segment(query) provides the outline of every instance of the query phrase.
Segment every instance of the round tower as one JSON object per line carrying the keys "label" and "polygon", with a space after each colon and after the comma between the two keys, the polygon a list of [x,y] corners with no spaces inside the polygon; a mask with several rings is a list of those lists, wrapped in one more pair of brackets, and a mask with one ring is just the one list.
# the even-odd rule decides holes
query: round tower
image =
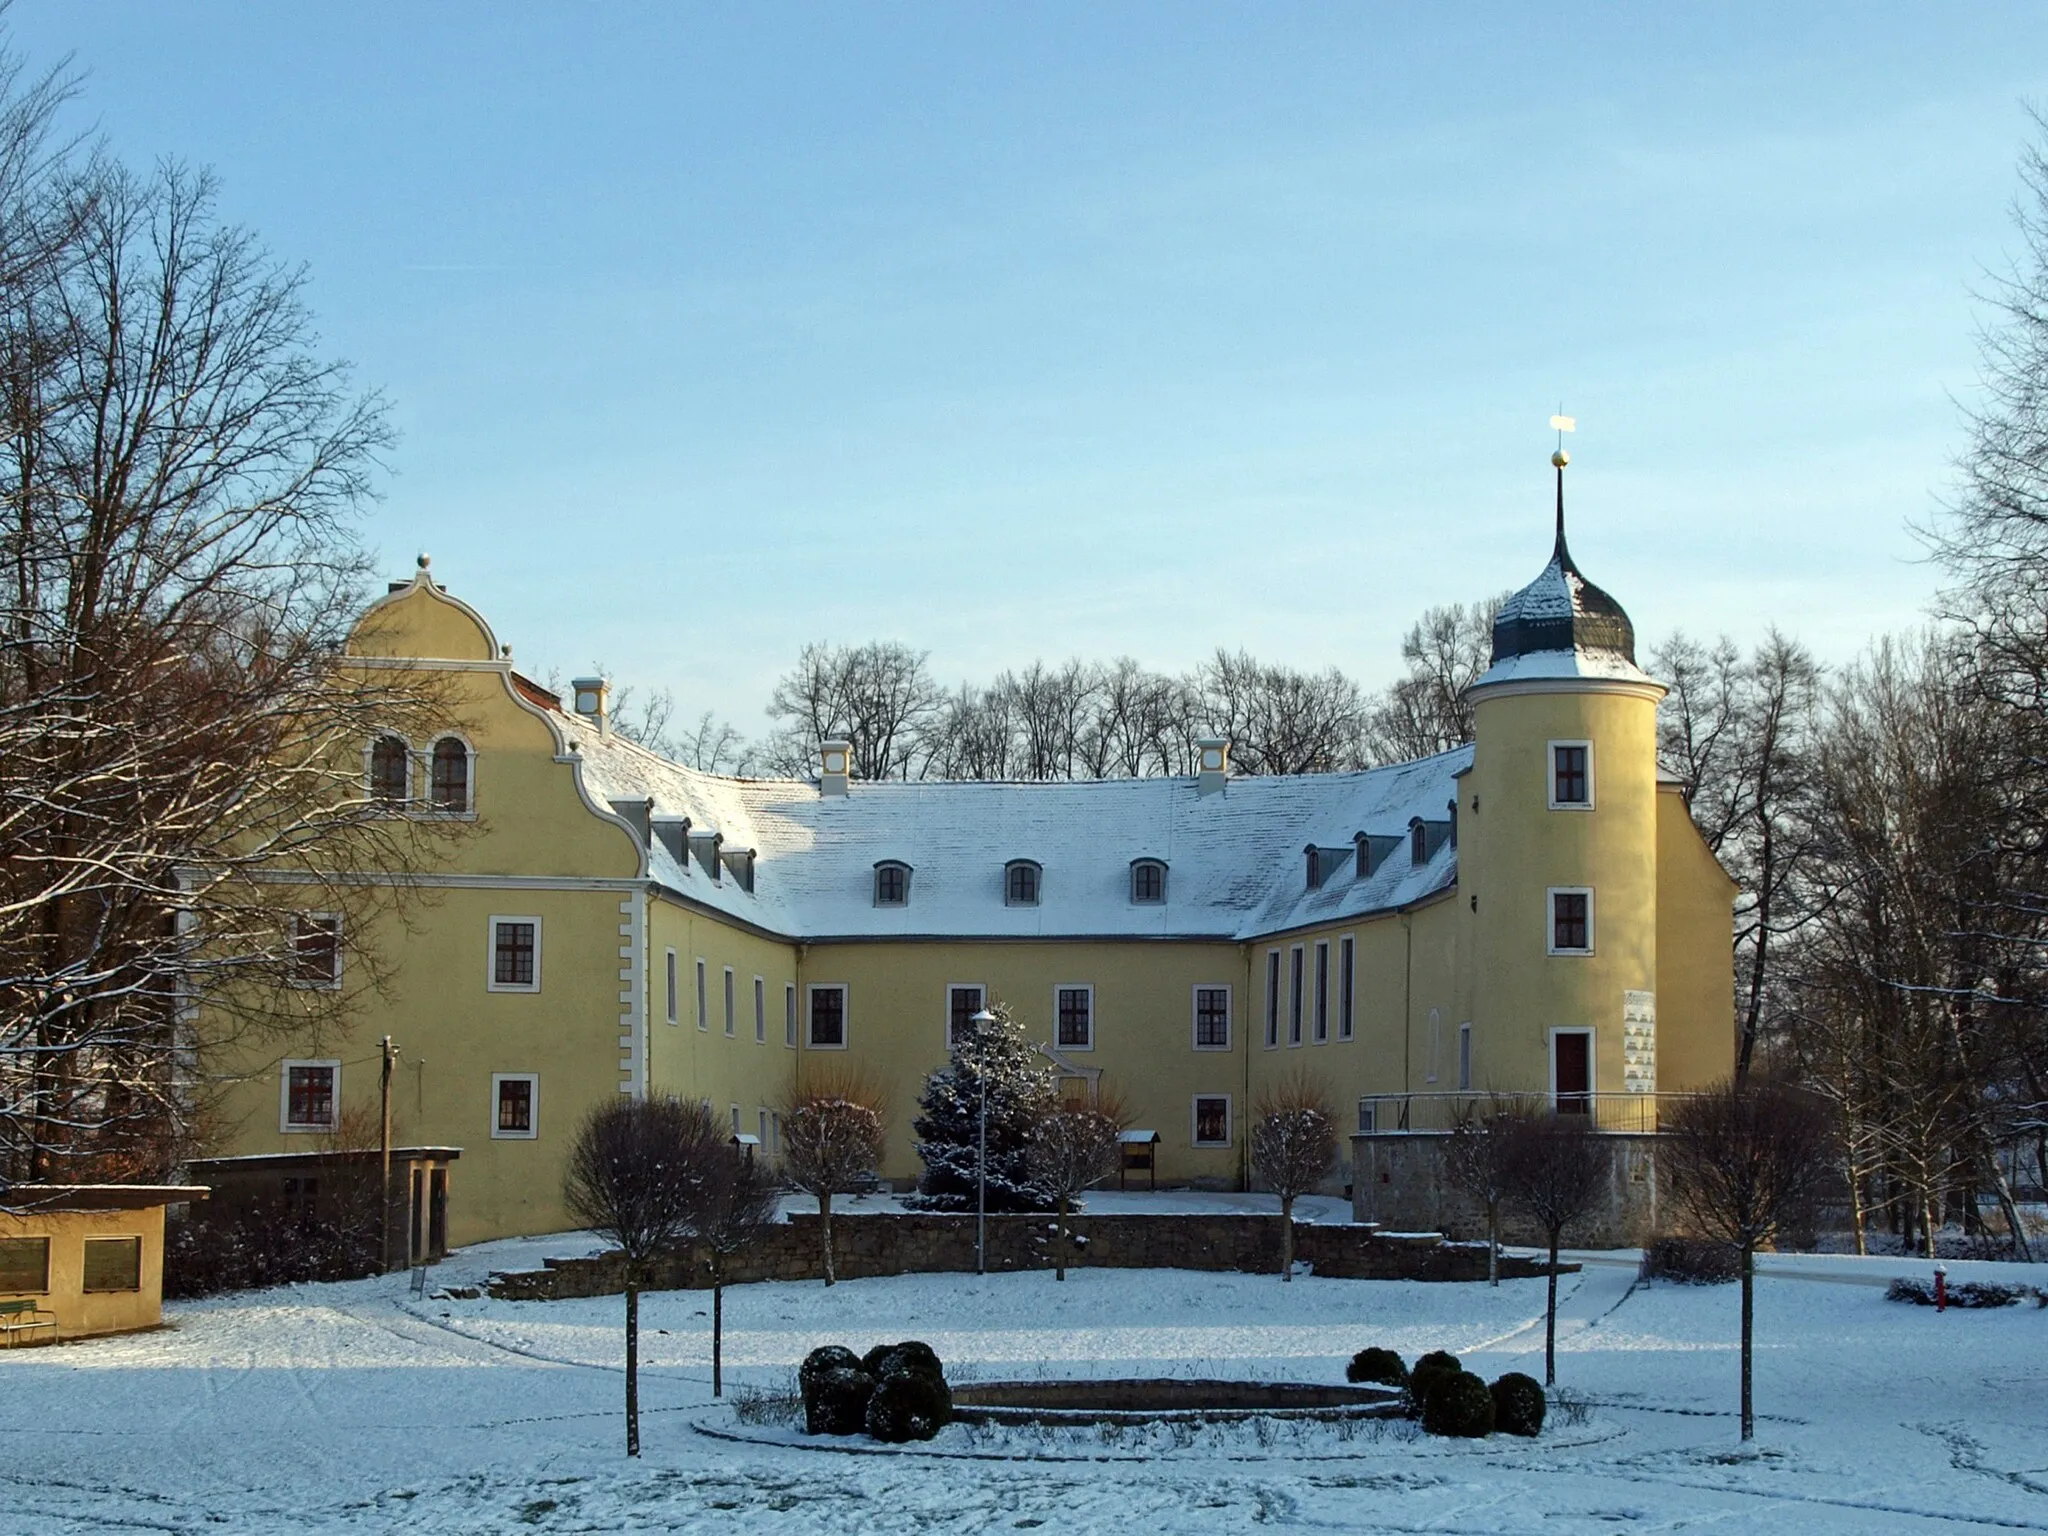
{"label": "round tower", "polygon": [[1559,449],[1555,546],[1545,570],[1503,604],[1493,626],[1492,665],[1473,688],[1476,758],[1462,785],[1461,897],[1471,906],[1476,1089],[1550,1095],[1560,1111],[1593,1113],[1620,1127],[1627,1101],[1597,1101],[1589,1095],[1654,1091],[1654,998],[1657,982],[1657,705],[1665,690],[1636,666],[1633,627],[1620,603],[1582,576],[1567,547],[1564,523],[1564,452]]}

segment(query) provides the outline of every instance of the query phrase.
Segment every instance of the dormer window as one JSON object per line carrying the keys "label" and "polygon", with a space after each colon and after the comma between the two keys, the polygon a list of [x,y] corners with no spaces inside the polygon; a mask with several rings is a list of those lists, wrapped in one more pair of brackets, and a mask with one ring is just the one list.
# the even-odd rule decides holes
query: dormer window
{"label": "dormer window", "polygon": [[1413,818],[1410,824],[1410,845],[1411,863],[1417,867],[1427,863],[1429,855],[1427,826],[1422,818]]}
{"label": "dormer window", "polygon": [[1167,866],[1163,861],[1152,859],[1138,859],[1131,863],[1131,901],[1135,904],[1163,904],[1165,900]]}
{"label": "dormer window", "polygon": [[910,866],[899,861],[880,861],[874,867],[874,883],[873,904],[878,907],[901,907],[907,905],[912,870]]}
{"label": "dormer window", "polygon": [[467,813],[471,808],[471,756],[467,745],[458,738],[450,736],[437,740],[432,751],[430,790],[432,810],[445,813]]}
{"label": "dormer window", "polygon": [[1029,860],[1013,860],[1005,865],[1005,901],[1007,906],[1037,906],[1040,898],[1041,867],[1037,862]]}
{"label": "dormer window", "polygon": [[407,743],[397,736],[387,735],[378,738],[370,748],[368,768],[368,787],[371,798],[393,805],[403,804],[409,797],[410,752]]}

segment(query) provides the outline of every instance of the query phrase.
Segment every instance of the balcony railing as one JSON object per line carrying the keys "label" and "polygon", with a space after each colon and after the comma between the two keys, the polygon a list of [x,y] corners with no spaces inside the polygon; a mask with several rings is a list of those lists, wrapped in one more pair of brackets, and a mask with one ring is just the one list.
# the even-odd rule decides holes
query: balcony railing
{"label": "balcony railing", "polygon": [[1445,1133],[1464,1121],[1506,1112],[1543,1113],[1555,1109],[1558,1113],[1585,1115],[1594,1130],[1609,1133],[1653,1134],[1689,1094],[1665,1093],[1605,1092],[1553,1095],[1546,1093],[1429,1092],[1425,1093],[1368,1095],[1358,1100],[1356,1131],[1361,1134]]}

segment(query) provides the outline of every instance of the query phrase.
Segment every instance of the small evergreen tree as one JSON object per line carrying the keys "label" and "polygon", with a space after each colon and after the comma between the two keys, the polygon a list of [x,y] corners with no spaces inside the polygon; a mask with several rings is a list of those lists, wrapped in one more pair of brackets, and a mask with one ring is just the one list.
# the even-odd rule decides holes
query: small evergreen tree
{"label": "small evergreen tree", "polygon": [[979,1118],[985,1091],[987,1124],[986,1210],[992,1211],[1046,1211],[1055,1208],[1055,1195],[1031,1166],[1029,1151],[1034,1129],[1054,1096],[1053,1074],[1000,1001],[989,1004],[995,1021],[957,1042],[950,1061],[928,1077],[912,1127],[925,1171],[910,1203],[922,1210],[973,1211],[976,1205]]}

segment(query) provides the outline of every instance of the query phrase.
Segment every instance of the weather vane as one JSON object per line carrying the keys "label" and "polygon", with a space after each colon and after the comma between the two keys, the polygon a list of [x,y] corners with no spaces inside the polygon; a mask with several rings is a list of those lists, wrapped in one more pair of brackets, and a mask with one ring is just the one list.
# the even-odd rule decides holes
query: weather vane
{"label": "weather vane", "polygon": [[1549,424],[1558,434],[1556,451],[1553,457],[1553,464],[1560,468],[1569,462],[1569,456],[1562,447],[1563,433],[1575,431],[1575,418],[1562,414],[1562,405],[1559,414],[1552,415]]}

